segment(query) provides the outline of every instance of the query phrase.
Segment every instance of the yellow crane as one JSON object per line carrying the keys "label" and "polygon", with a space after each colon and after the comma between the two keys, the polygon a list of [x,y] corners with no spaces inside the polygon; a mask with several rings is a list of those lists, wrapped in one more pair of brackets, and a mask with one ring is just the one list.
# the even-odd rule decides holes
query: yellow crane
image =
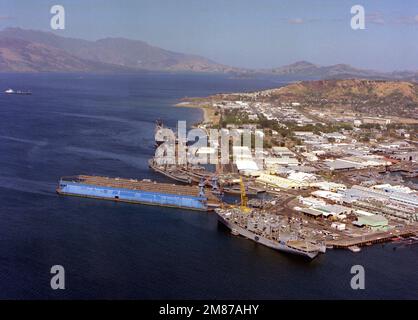
{"label": "yellow crane", "polygon": [[242,177],[240,177],[240,182],[241,200],[241,205],[240,207],[243,212],[249,212],[250,210],[247,205],[248,201],[248,197],[247,197],[245,189],[245,185],[244,185]]}

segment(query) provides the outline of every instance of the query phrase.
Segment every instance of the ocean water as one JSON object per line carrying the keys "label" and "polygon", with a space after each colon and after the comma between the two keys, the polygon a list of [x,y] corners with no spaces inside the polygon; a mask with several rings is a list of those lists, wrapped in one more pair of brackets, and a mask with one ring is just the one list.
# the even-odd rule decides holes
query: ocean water
{"label": "ocean water", "polygon": [[[201,119],[202,115],[199,109],[175,108],[171,105],[183,96],[204,96],[212,93],[270,88],[281,85],[267,80],[233,79],[221,76],[156,74],[136,75],[97,75],[1,74],[0,89],[31,89],[32,96],[0,96],[0,299],[280,299],[386,299],[418,299],[418,247],[391,243],[364,248],[360,253],[332,250],[310,262],[295,256],[283,254],[234,236],[217,223],[215,215],[190,211],[59,196],[54,192],[59,176],[83,174],[143,178],[167,181],[148,170],[147,161],[153,154],[153,133],[155,120],[161,117],[168,126],[175,126],[177,120],[187,120],[189,124]],[[62,265],[66,272],[66,289],[53,291],[50,287],[52,265]],[[350,286],[352,265],[362,265],[365,269],[365,290],[353,290]]]}

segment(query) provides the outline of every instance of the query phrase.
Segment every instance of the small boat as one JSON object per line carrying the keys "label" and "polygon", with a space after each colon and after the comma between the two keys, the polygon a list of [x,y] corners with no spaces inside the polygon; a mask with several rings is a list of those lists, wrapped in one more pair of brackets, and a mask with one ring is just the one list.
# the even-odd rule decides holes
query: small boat
{"label": "small boat", "polygon": [[396,242],[396,241],[400,241],[403,239],[400,237],[393,237],[391,240],[391,241]]}
{"label": "small boat", "polygon": [[32,94],[31,91],[27,91],[17,90],[16,91],[10,88],[6,90],[5,89],[4,93],[10,95],[30,95]]}
{"label": "small boat", "polygon": [[238,237],[239,233],[236,229],[231,229],[231,234],[235,235],[236,237],[237,235]]}
{"label": "small boat", "polygon": [[[319,252],[322,253],[326,253],[327,247],[325,244],[319,244]],[[314,244],[313,242],[312,244]]]}
{"label": "small boat", "polygon": [[353,245],[355,246],[352,246],[348,247],[349,250],[355,253],[357,253],[361,251],[360,247]]}

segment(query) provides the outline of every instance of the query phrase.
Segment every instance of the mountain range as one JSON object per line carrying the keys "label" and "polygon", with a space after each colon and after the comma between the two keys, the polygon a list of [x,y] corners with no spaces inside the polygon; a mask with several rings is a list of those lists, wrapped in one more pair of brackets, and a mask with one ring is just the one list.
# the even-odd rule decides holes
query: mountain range
{"label": "mountain range", "polygon": [[167,50],[154,46],[142,41],[122,38],[107,38],[94,41],[63,37],[50,32],[23,29],[19,28],[8,28],[0,31],[0,72],[145,72],[149,71],[176,72],[227,73],[242,77],[275,77],[288,80],[331,79],[354,78],[381,79],[388,79],[418,81],[418,72],[411,71],[393,72],[388,73],[371,70],[360,69],[344,64],[321,66],[305,61],[301,61],[281,67],[268,69],[249,69],[232,67],[215,62],[202,56],[180,53]]}
{"label": "mountain range", "polygon": [[80,72],[117,71],[133,72],[149,70],[158,71],[227,72],[234,72],[234,68],[222,65],[200,56],[178,53],[152,46],[142,41],[132,40],[121,38],[108,38],[92,41],[58,36],[50,32],[27,30],[16,28],[7,28],[0,32],[0,71],[5,72]]}

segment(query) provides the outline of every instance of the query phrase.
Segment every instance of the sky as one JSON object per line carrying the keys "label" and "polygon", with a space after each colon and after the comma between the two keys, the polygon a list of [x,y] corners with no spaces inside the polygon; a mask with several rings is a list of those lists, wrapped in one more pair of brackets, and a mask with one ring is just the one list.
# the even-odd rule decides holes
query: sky
{"label": "sky", "polygon": [[[121,37],[146,41],[150,44],[169,50],[201,55],[220,63],[238,67],[257,68],[271,68],[303,60],[322,65],[345,63],[358,67],[384,71],[403,70],[418,70],[418,0],[243,0],[34,0],[0,0],[0,29],[11,27],[51,31],[59,35],[92,40],[108,37]],[[51,16],[50,8],[57,4],[64,6],[66,22],[65,30],[51,30],[50,23]],[[364,6],[366,17],[364,30],[353,30],[350,25],[352,15],[350,11],[352,6],[358,4]]]}

